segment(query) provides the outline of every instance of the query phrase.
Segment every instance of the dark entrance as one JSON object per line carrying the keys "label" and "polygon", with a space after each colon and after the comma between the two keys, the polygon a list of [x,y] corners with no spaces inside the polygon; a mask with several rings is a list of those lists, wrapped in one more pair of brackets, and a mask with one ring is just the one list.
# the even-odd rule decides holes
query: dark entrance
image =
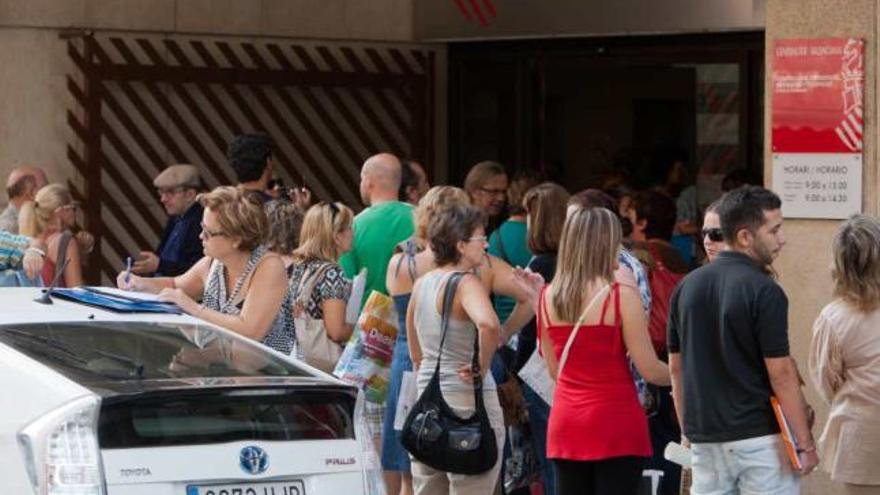
{"label": "dark entrance", "polygon": [[471,164],[483,159],[497,159],[512,169],[538,168],[573,191],[599,184],[612,173],[627,171],[635,183],[646,182],[658,149],[684,151],[692,180],[698,185],[700,203],[706,204],[718,194],[721,178],[732,170],[745,169],[760,181],[763,149],[763,33],[738,33],[730,34],[645,36],[609,38],[462,43],[450,44],[450,177],[461,179]]}

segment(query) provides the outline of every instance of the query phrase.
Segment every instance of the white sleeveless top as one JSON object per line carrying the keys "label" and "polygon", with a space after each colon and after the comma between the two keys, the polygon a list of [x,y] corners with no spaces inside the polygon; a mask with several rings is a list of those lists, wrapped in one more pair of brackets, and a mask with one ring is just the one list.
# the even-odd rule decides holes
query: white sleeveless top
{"label": "white sleeveless top", "polygon": [[[427,385],[435,370],[442,333],[441,322],[442,315],[437,309],[438,300],[442,298],[450,272],[431,272],[421,277],[414,308],[414,321],[422,353],[422,360],[417,377],[417,387],[420,394]],[[450,318],[441,361],[440,374],[441,391],[472,391],[474,386],[461,380],[457,373],[464,364],[471,364],[474,350],[474,340],[477,330],[475,325],[470,321],[463,321]],[[483,384],[484,390],[495,390],[496,386],[491,372],[486,372]]]}

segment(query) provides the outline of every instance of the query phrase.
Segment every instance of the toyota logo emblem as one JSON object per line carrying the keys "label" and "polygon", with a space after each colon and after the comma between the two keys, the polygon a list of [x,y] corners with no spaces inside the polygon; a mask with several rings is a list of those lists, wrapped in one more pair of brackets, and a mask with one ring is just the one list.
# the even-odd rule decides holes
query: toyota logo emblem
{"label": "toyota logo emblem", "polygon": [[255,446],[249,446],[243,448],[240,452],[240,466],[245,473],[253,475],[257,475],[265,472],[269,466],[269,461],[267,453],[262,448]]}

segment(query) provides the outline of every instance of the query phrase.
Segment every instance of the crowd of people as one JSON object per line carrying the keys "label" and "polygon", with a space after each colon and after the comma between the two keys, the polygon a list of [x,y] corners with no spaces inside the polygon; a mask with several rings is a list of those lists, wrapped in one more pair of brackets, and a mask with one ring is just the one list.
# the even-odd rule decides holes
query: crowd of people
{"label": "crowd of people", "polygon": [[[462,186],[430,186],[422,165],[383,152],[368,158],[361,169],[360,192],[365,208],[355,215],[353,207],[334,201],[315,202],[305,187],[284,188],[274,177],[273,141],[264,134],[244,134],[230,142],[227,159],[239,182],[204,192],[196,166],[172,165],[155,177],[154,186],[169,219],[158,246],[143,246],[115,281],[121,289],[154,293],[193,315],[330,372],[353,334],[359,310],[373,290],[392,297],[400,331],[393,349],[386,402],[367,404],[367,414],[380,455],[388,495],[525,493],[562,494],[636,494],[645,482],[644,469],[663,472],[656,493],[799,493],[799,479],[817,467],[821,453],[833,478],[853,493],[878,493],[880,478],[872,468],[880,381],[880,348],[875,330],[880,308],[880,220],[859,215],[842,224],[833,242],[835,298],[816,320],[809,372],[832,412],[818,445],[812,435],[812,413],[804,398],[799,370],[789,351],[787,299],[771,265],[785,244],[780,200],[771,190],[737,183],[700,215],[690,204],[694,191],[676,186],[681,172],[676,161],[655,185],[637,191],[618,181],[575,193],[530,171],[511,175],[499,162],[485,161],[472,166]],[[11,173],[7,186],[9,205],[0,215],[0,269],[22,268],[23,277],[0,279],[7,286],[36,278],[43,285],[77,286],[83,283],[83,253],[93,248],[91,235],[76,226],[77,203],[62,184],[49,184],[39,168],[21,165]],[[409,379],[420,395],[436,380],[451,411],[464,418],[483,408],[499,452],[492,468],[473,475],[451,472],[413,457],[404,447],[398,412]],[[662,456],[668,442],[681,442],[690,452],[691,477]],[[536,363],[554,385],[549,394],[522,375]]]}

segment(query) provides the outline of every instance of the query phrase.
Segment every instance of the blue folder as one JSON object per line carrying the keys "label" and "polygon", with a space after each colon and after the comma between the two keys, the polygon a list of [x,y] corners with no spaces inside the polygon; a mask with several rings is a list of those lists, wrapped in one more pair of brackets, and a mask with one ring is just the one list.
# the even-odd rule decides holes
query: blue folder
{"label": "blue folder", "polygon": [[156,301],[146,301],[121,295],[104,292],[98,288],[86,287],[53,289],[51,293],[52,297],[56,297],[78,303],[122,313],[151,313],[184,314],[176,304]]}

